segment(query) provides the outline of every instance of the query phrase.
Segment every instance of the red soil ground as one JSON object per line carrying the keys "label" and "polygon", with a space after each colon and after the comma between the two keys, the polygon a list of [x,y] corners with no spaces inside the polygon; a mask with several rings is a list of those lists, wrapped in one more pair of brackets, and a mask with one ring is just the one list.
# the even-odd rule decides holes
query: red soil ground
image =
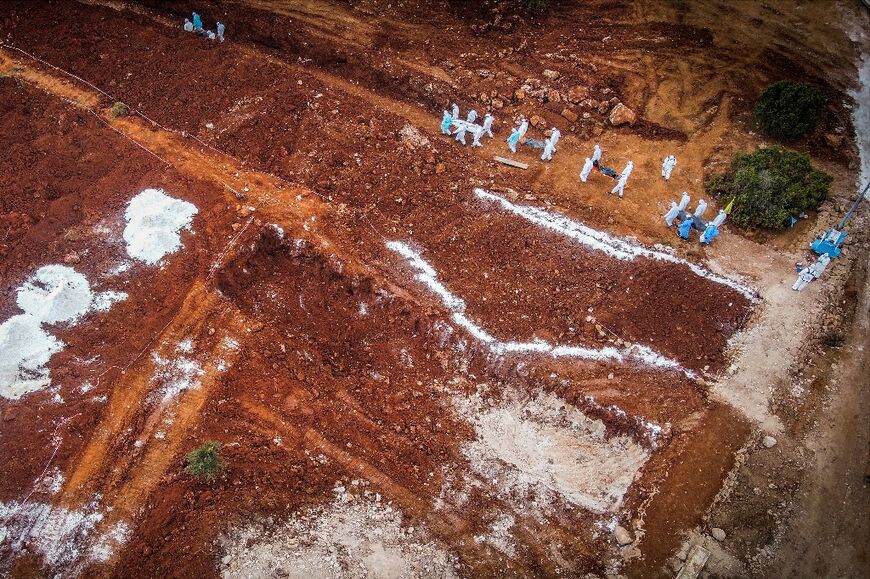
{"label": "red soil ground", "polygon": [[[697,277],[685,267],[646,260],[620,262],[581,248],[474,199],[474,186],[535,193],[517,202],[540,204],[602,229],[627,217],[558,192],[536,190],[544,169],[515,174],[437,135],[439,107],[454,99],[467,109],[469,91],[510,95],[538,52],[523,48],[493,76],[454,85],[441,68],[456,50],[451,12],[437,11],[426,47],[409,24],[347,27],[219,2],[202,8],[235,23],[234,41],[213,45],[169,26],[183,9],[178,3],[144,3],[157,9],[149,14],[73,3],[7,2],[0,12],[0,30],[13,45],[78,75],[111,94],[111,99],[78,82],[76,99],[93,98],[103,109],[120,99],[164,128],[135,117],[111,124],[173,162],[170,168],[80,108],[13,78],[0,79],[0,183],[20,195],[2,197],[2,319],[16,313],[14,290],[36,267],[78,253],[77,270],[131,295],[106,315],[57,334],[68,346],[50,362],[63,404],[51,404],[48,392],[0,403],[3,418],[0,459],[9,472],[0,482],[0,501],[21,500],[51,455],[54,424],[73,415],[53,464],[67,476],[57,502],[74,508],[99,491],[115,509],[109,520],[127,520],[135,531],[113,561],[83,571],[98,576],[214,576],[218,553],[213,540],[228,527],[268,515],[282,516],[331,500],[334,483],[363,477],[460,557],[462,572],[470,576],[547,576],[604,572],[611,538],[592,533],[592,514],[562,505],[542,521],[518,511],[517,554],[512,558],[474,541],[495,511],[513,508],[490,488],[482,490],[466,505],[433,506],[446,477],[470,470],[460,449],[475,433],[453,410],[453,397],[487,382],[495,400],[547,390],[606,423],[608,435],[626,434],[653,448],[634,416],[669,426],[627,496],[621,523],[645,514],[644,557],[627,570],[634,576],[665,575],[664,562],[710,503],[749,430],[744,420],[682,374],[638,366],[558,360],[494,359],[458,331],[448,338],[441,329],[449,314],[383,242],[405,240],[418,247],[449,289],[468,303],[468,314],[500,339],[543,339],[597,347],[608,344],[586,319],[591,307],[597,320],[622,338],[650,346],[695,371],[722,371],[727,340],[745,324],[753,306],[737,292]],[[120,235],[125,203],[144,187],[160,187],[199,206],[191,234],[164,269],[136,267],[116,280],[100,278],[125,255]],[[151,352],[192,337],[201,356],[231,355],[221,344],[225,336],[240,342],[226,372],[210,372],[200,388],[169,409],[150,398]],[[702,50],[712,42],[709,31],[689,25],[619,25],[591,22],[575,42],[577,52],[593,52],[613,33],[629,38],[624,49]],[[600,101],[612,94],[628,102],[634,88],[619,74],[595,70],[591,64],[563,65],[560,86],[584,85]],[[183,474],[183,453],[207,438],[222,441],[229,472],[212,486]],[[512,30],[497,28],[464,38],[483,53],[532,23],[508,17]],[[37,554],[0,552],[0,566],[22,576],[45,573]],[[21,79],[37,74],[42,87],[64,75],[7,49],[3,54],[28,70],[7,69]],[[220,179],[238,170],[251,185],[243,202],[258,208],[251,221]],[[685,140],[682,132],[646,120],[634,129],[645,139]],[[512,112],[537,112],[556,123],[563,106],[513,103]],[[398,135],[407,123],[416,126],[431,143],[415,149]],[[603,114],[595,111],[593,121],[571,127],[578,138],[592,135]],[[207,151],[170,131],[186,131],[231,157]],[[85,396],[76,389],[87,381],[97,386]],[[623,408],[628,418],[591,404]],[[373,49],[389,56],[374,63]],[[165,426],[165,442],[152,436]]]}

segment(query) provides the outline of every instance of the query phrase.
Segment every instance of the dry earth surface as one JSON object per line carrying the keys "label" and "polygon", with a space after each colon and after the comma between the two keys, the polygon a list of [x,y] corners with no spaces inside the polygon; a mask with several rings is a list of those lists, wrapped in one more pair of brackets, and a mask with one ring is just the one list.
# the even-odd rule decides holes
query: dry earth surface
{"label": "dry earth surface", "polygon": [[[197,6],[207,25],[227,23],[227,41],[219,44],[182,31],[187,2],[7,1],[0,4],[0,508],[0,574],[16,577],[524,577],[685,576],[700,547],[710,553],[700,577],[861,577],[870,573],[868,345],[870,297],[866,206],[854,221],[843,255],[806,292],[792,292],[794,261],[805,259],[807,242],[839,215],[868,171],[868,11],[858,2],[556,1],[535,17],[508,1],[204,1]],[[704,199],[703,180],[727,165],[733,153],[769,143],[751,126],[752,103],[764,86],[783,77],[814,82],[829,98],[818,130],[788,146],[807,152],[834,177],[831,199],[784,234],[758,234],[729,227],[710,247],[679,240],[660,217],[683,190]],[[556,126],[564,134],[551,164],[523,146],[513,158],[531,165],[524,171],[494,162],[518,117],[533,118],[532,137]],[[466,149],[439,131],[440,112],[452,102],[495,115],[494,138]],[[609,167],[636,163],[624,200],[605,194],[612,185],[600,173],[580,184],[576,173],[597,142]],[[185,454],[208,439],[220,442],[226,469],[211,483],[184,473]],[[621,103],[635,111],[636,123],[614,127],[607,117]],[[660,178],[661,157],[672,152],[680,162],[669,183]],[[111,113],[116,101],[128,105],[126,116]]]}

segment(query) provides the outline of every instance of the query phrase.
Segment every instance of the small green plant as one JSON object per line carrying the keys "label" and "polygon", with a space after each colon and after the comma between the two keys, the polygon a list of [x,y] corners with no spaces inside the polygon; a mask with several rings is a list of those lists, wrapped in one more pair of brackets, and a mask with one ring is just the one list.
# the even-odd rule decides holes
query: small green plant
{"label": "small green plant", "polygon": [[755,107],[754,116],[762,131],[775,138],[792,139],[814,130],[825,105],[826,99],[819,89],[811,85],[782,80],[770,85],[764,90]]}
{"label": "small green plant", "polygon": [[206,441],[199,447],[187,454],[186,461],[185,472],[192,475],[204,478],[209,481],[213,481],[225,468],[225,464],[220,456],[220,443],[213,441]]}
{"label": "small green plant", "polygon": [[110,115],[114,118],[125,116],[129,113],[129,107],[125,104],[119,101],[113,104],[110,110]]}
{"label": "small green plant", "polygon": [[752,153],[738,153],[734,155],[730,169],[726,174],[714,176],[705,184],[708,195],[719,197],[721,206],[733,201],[730,221],[740,227],[780,230],[790,225],[792,216],[798,216],[806,210],[815,209],[827,196],[832,177],[813,168],[808,155],[776,146],[759,149]]}

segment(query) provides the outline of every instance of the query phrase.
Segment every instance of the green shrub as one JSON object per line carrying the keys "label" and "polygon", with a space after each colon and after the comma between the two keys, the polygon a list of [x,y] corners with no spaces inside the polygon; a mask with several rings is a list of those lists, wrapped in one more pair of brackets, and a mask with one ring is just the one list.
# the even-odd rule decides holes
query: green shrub
{"label": "green shrub", "polygon": [[770,85],[764,90],[755,107],[754,116],[762,131],[773,137],[787,139],[794,138],[814,130],[820,115],[824,108],[826,100],[818,88],[802,83],[795,83],[783,80]]}
{"label": "green shrub", "polygon": [[113,118],[124,116],[128,114],[129,110],[128,106],[121,102],[117,102],[110,108],[110,113]]}
{"label": "green shrub", "polygon": [[187,454],[186,461],[185,472],[192,475],[204,477],[208,482],[213,480],[224,470],[225,465],[220,456],[220,443],[213,441],[207,441],[197,448]]}
{"label": "green shrub", "polygon": [[762,228],[778,230],[789,226],[791,216],[797,216],[809,209],[817,208],[826,197],[832,177],[821,171],[813,169],[808,155],[779,147],[760,148],[752,153],[738,153],[734,156],[730,169],[726,174],[714,176],[706,184],[708,195],[721,197],[720,205],[733,201],[730,220],[740,228]]}

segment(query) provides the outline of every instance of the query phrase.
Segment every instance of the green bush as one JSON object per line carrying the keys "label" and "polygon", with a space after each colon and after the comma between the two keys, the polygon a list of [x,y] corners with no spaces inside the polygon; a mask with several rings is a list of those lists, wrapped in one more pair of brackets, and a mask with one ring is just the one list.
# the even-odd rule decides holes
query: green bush
{"label": "green bush", "polygon": [[186,458],[185,472],[192,475],[204,477],[208,482],[213,480],[224,470],[225,465],[220,456],[220,443],[213,441],[207,441],[200,446],[189,453]]}
{"label": "green bush", "polygon": [[795,83],[783,80],[770,85],[764,90],[755,107],[754,114],[761,130],[772,137],[788,139],[797,137],[815,129],[820,115],[824,108],[826,100],[822,93],[815,87],[801,83]]}
{"label": "green bush", "polygon": [[128,114],[129,110],[128,106],[121,102],[117,102],[110,108],[110,113],[113,118],[124,116]]}
{"label": "green bush", "polygon": [[741,228],[762,228],[780,230],[790,225],[790,218],[810,209],[817,208],[826,197],[832,177],[821,171],[813,169],[808,155],[779,147],[760,148],[752,153],[738,153],[734,156],[730,169],[726,174],[714,176],[705,185],[710,196],[720,196],[722,205],[734,200],[729,220]]}

